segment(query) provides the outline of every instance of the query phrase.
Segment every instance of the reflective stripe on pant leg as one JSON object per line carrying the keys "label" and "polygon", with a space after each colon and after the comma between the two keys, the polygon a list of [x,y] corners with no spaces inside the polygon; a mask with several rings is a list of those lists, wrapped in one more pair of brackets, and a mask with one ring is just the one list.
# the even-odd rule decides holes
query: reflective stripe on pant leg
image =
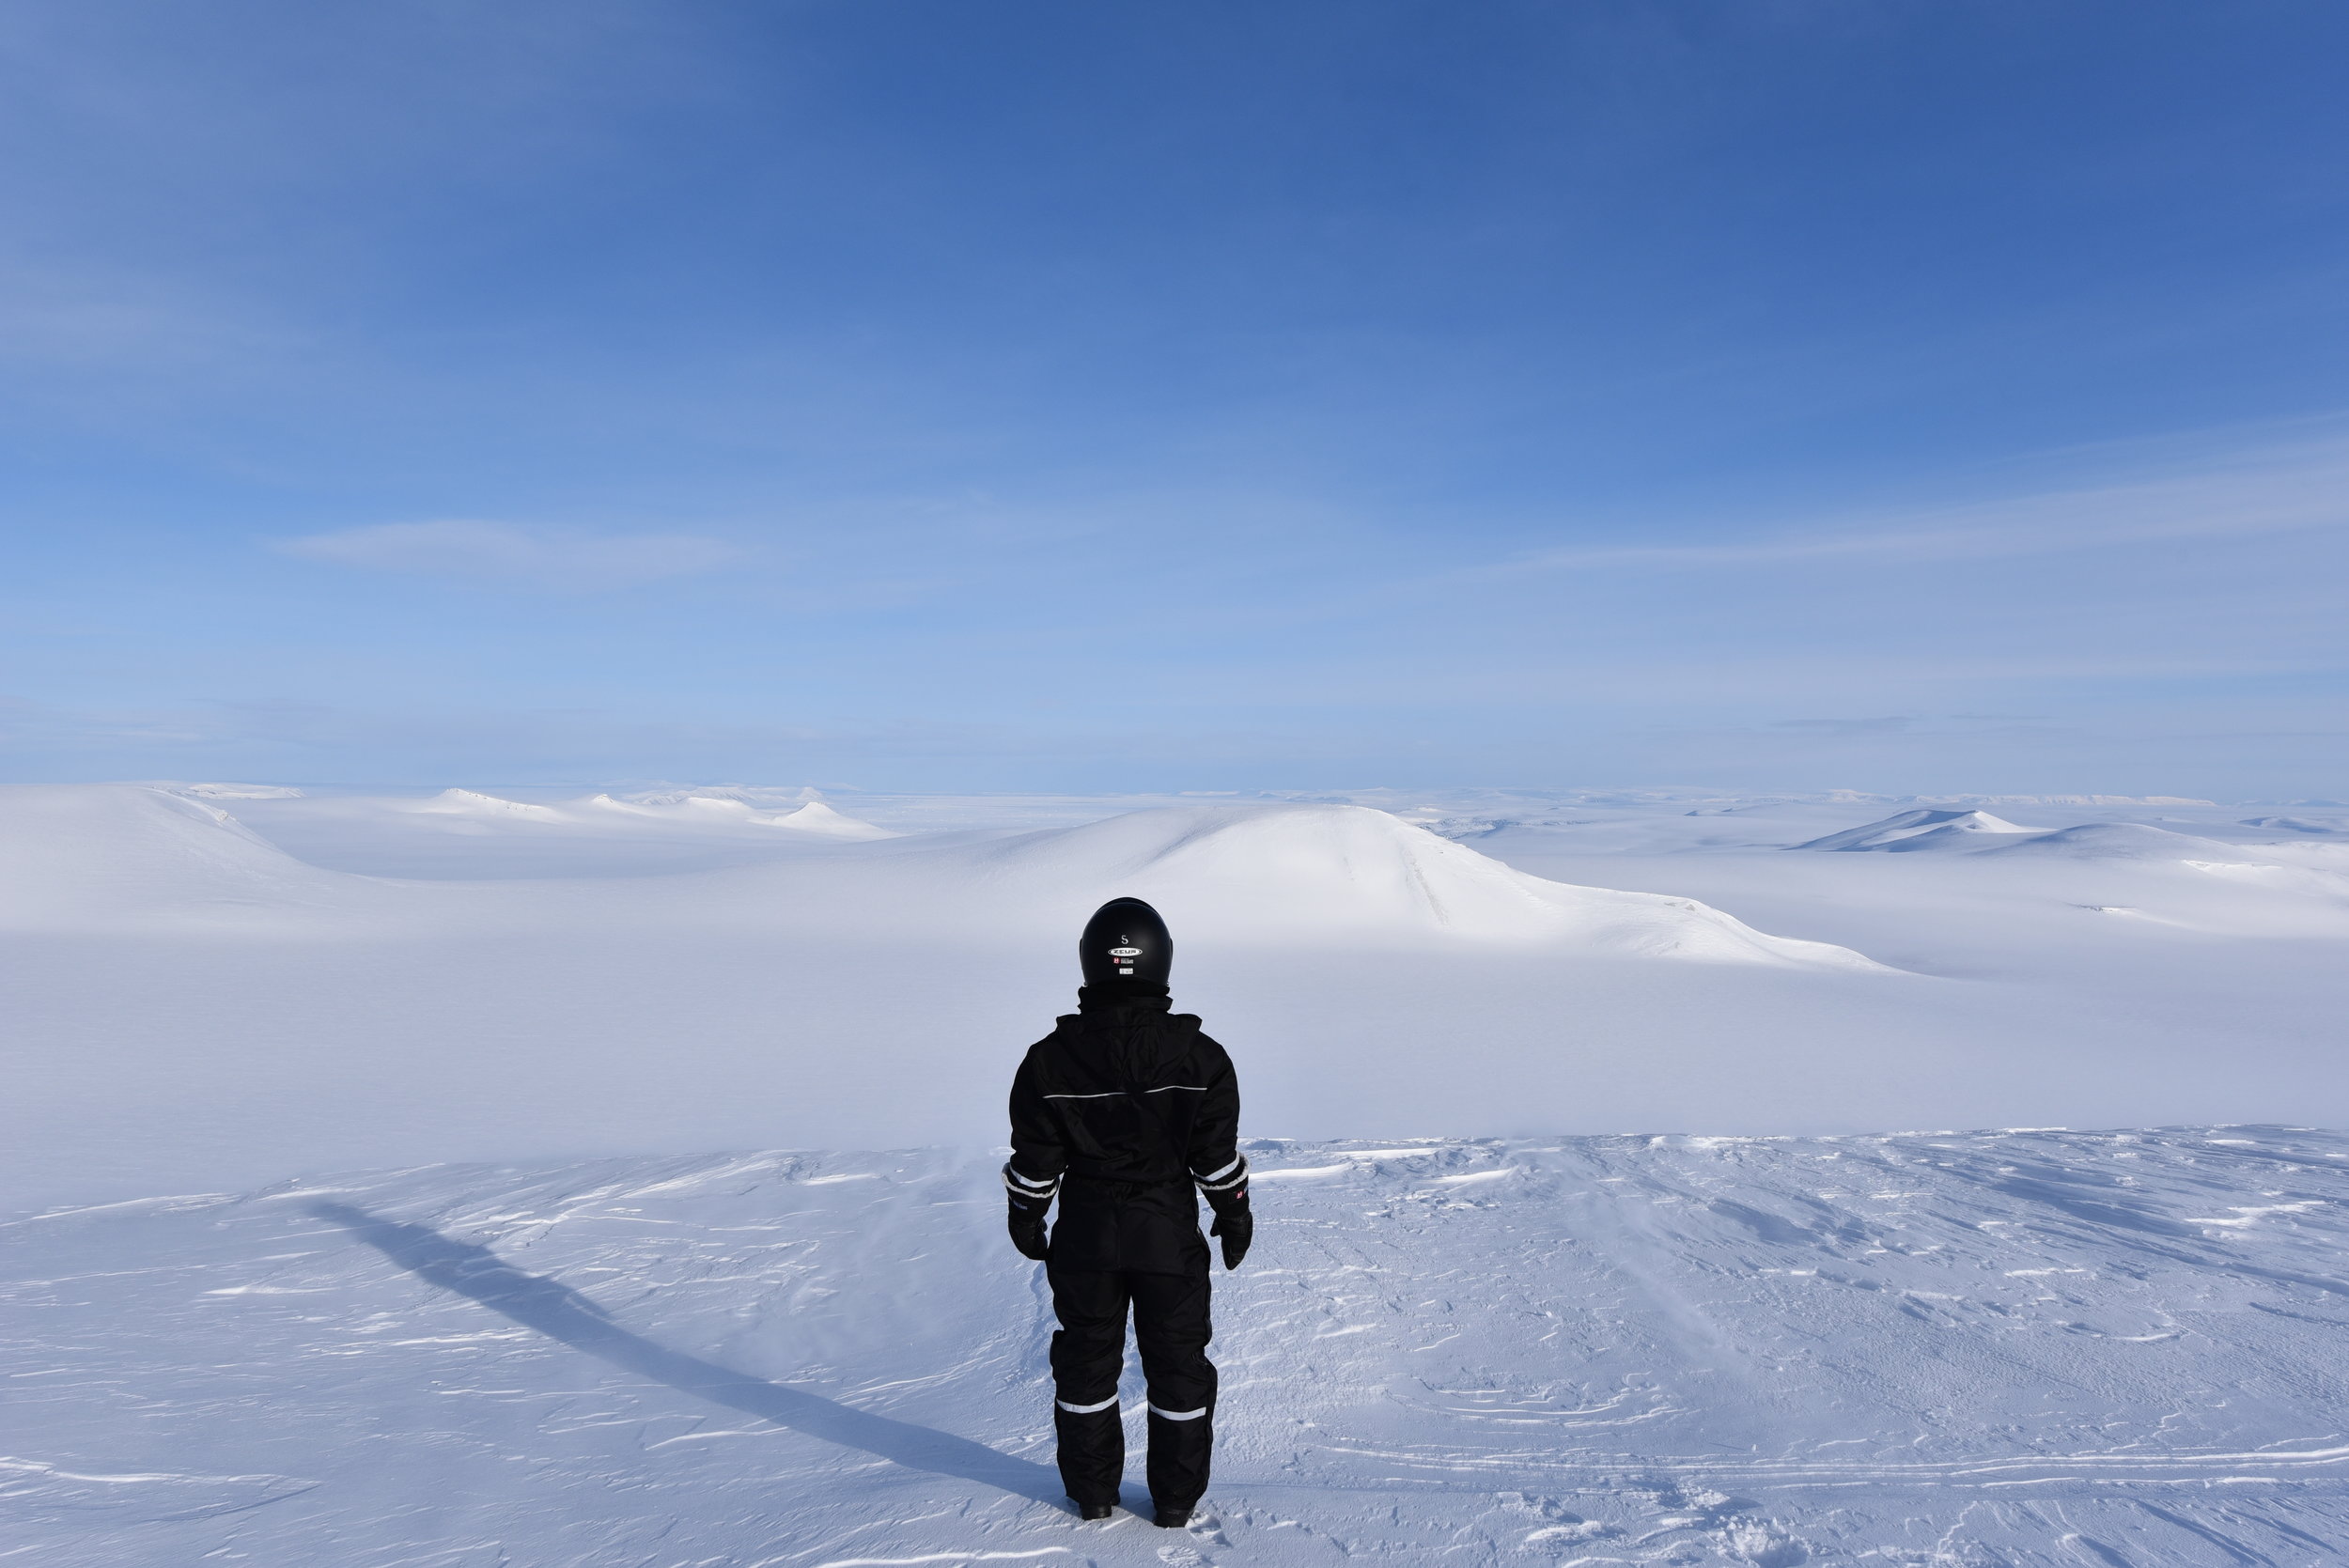
{"label": "reflective stripe on pant leg", "polygon": [[1080,1503],[1116,1502],[1125,1460],[1123,1419],[1118,1406],[1117,1386],[1123,1367],[1128,1299],[1124,1281],[1113,1273],[1055,1269],[1048,1264],[1047,1271],[1061,1328],[1052,1336],[1050,1356],[1055,1386],[1054,1420],[1060,1470],[1066,1493]]}
{"label": "reflective stripe on pant leg", "polygon": [[1218,1376],[1206,1353],[1211,1335],[1209,1281],[1204,1251],[1193,1268],[1180,1274],[1129,1276],[1137,1343],[1149,1387],[1149,1449],[1147,1471],[1151,1495],[1160,1506],[1193,1506],[1207,1488]]}

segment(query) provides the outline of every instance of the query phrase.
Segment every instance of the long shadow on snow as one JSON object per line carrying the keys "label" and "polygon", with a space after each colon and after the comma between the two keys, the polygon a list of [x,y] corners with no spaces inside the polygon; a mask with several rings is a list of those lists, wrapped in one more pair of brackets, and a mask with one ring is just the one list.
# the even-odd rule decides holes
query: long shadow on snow
{"label": "long shadow on snow", "polygon": [[308,1213],[339,1226],[419,1279],[478,1302],[506,1318],[602,1360],[710,1402],[918,1470],[965,1480],[1065,1508],[1057,1473],[951,1434],[859,1410],[810,1392],[750,1376],[656,1344],[617,1326],[590,1299],[556,1281],[521,1271],[485,1247],[455,1241],[426,1225],[387,1220],[349,1204],[323,1203],[308,1205]]}

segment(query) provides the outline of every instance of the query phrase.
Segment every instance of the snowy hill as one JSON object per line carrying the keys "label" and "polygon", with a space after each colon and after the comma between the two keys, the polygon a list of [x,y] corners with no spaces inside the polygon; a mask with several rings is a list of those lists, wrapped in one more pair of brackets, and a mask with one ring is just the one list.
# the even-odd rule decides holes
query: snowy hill
{"label": "snowy hill", "polygon": [[2018,826],[1979,810],[1915,809],[1875,822],[1793,846],[1797,849],[1835,851],[1939,852],[1968,852],[2013,843],[2046,831]]}
{"label": "snowy hill", "polygon": [[212,804],[139,784],[0,786],[0,927],[71,929],[92,924],[196,932],[298,924],[347,880],[296,861]]}
{"label": "snowy hill", "polygon": [[2093,823],[2036,834],[2011,844],[1993,846],[1986,852],[2003,855],[2036,856],[2046,855],[2096,859],[2189,862],[2241,862],[2258,855],[2238,846],[2136,823]]}
{"label": "snowy hill", "polygon": [[145,1568],[146,1564],[757,1565],[1550,1563],[2318,1565],[2349,1554],[2349,1372],[2338,1351],[2349,1239],[2349,1140],[2274,1127],[2108,1134],[2027,1132],[1789,1140],[1659,1138],[1257,1144],[1259,1241],[1241,1272],[1215,1276],[1222,1392],[1217,1479],[1189,1532],[1073,1520],[1050,1471],[1040,1271],[1010,1253],[989,1157],[786,1154],[423,1169],[284,1182],[256,1195],[161,1198],[0,1224],[0,1539],[43,1568]]}
{"label": "snowy hill", "polygon": [[1123,893],[1151,900],[1181,929],[1207,932],[1218,941],[1268,939],[1315,946],[1376,937],[1452,936],[1497,942],[1569,944],[1580,951],[1720,962],[1805,964],[1866,970],[1879,967],[1848,949],[1768,936],[1696,901],[1557,883],[1532,877],[1381,811],[1344,804],[1169,808],[1133,812],[1082,827],[1031,834],[939,857],[969,865],[985,886],[1065,906],[1065,920]]}

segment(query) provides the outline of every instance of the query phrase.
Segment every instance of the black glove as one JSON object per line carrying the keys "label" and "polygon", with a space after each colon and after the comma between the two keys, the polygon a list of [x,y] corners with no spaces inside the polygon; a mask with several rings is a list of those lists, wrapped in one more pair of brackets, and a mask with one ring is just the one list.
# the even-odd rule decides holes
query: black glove
{"label": "black glove", "polygon": [[1221,1255],[1227,1270],[1237,1269],[1248,1251],[1252,1240],[1252,1215],[1244,1205],[1226,1212],[1220,1212],[1208,1234],[1221,1237]]}
{"label": "black glove", "polygon": [[1047,1235],[1044,1205],[1027,1206],[1015,1197],[1009,1201],[1007,1220],[1009,1234],[1014,1246],[1023,1256],[1035,1261],[1044,1261],[1047,1254]]}

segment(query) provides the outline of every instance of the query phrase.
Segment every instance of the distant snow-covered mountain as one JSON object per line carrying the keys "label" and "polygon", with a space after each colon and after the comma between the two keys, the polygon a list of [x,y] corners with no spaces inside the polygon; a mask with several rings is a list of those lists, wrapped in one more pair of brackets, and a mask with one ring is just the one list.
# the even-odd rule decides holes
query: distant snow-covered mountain
{"label": "distant snow-covered mountain", "polygon": [[1792,846],[1798,849],[1829,851],[1943,852],[1971,852],[2043,833],[2046,830],[2019,826],[1975,808],[1965,810],[1919,808],[1856,828],[1818,838]]}
{"label": "distant snow-covered mountain", "polygon": [[2241,861],[2258,852],[2242,846],[2139,823],[2094,822],[2060,829],[2023,827],[1980,811],[1918,809],[1793,846],[1797,850],[1853,852],[1935,852],[2150,861]]}

